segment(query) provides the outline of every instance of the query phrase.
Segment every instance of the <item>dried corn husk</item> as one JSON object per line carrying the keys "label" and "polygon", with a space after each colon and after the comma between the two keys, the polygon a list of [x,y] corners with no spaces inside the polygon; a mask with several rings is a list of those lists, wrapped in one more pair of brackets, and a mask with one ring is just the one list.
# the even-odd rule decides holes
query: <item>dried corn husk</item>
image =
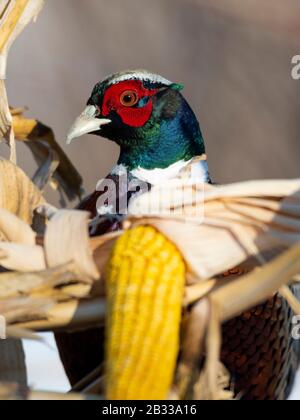
{"label": "dried corn husk", "polygon": [[[199,378],[193,367],[197,359],[196,348],[190,345],[189,337],[195,337],[193,325],[188,325],[186,339],[183,343],[182,356],[178,371],[180,388],[180,394],[195,398],[232,398],[232,393],[222,391],[229,382],[228,374],[219,363],[220,327],[222,322],[263,301],[280,289],[295,310],[297,303],[287,292],[286,288],[300,272],[300,249],[297,245],[277,258],[273,256],[270,263],[242,277],[232,274],[223,279],[213,278],[209,274],[219,274],[240,262],[249,270],[253,269],[253,264],[243,263],[251,256],[260,256],[260,263],[265,264],[265,251],[276,247],[279,253],[293,245],[298,234],[300,216],[299,181],[275,182],[260,181],[246,185],[240,184],[223,187],[210,187],[204,190],[205,210],[203,219],[191,218],[192,201],[188,202],[186,213],[182,215],[156,216],[128,216],[129,224],[152,224],[175,242],[185,257],[193,280],[188,282],[183,305],[195,304],[204,310],[199,312],[196,324],[202,325],[197,335],[198,343],[202,341],[207,329],[207,363]],[[45,311],[22,312],[14,308],[17,318],[12,318],[17,328],[30,328],[34,330],[74,330],[103,324],[105,314],[105,301],[94,286],[98,283],[99,276],[109,256],[112,245],[120,233],[107,235],[89,240],[87,233],[88,216],[84,211],[54,211],[46,231],[43,248],[46,262],[57,275],[53,277],[49,269],[36,273],[0,273],[0,303],[12,300],[21,302],[25,295],[34,302],[48,299],[51,304]],[[15,259],[13,247],[8,247],[2,251],[10,251],[11,260]],[[183,376],[192,372],[190,384]],[[225,255],[219,264],[216,252]],[[57,264],[65,264],[73,260],[64,267],[57,268]],[[197,279],[207,280],[197,283]],[[219,252],[215,246],[218,241]],[[204,265],[204,271],[199,270]]]}
{"label": "dried corn husk", "polygon": [[294,296],[286,286],[293,282],[293,277],[300,272],[300,244],[293,246],[293,247],[263,267],[255,270],[249,274],[234,279],[214,289],[207,295],[210,303],[210,319],[206,326],[207,332],[207,340],[206,347],[207,357],[204,369],[201,373],[195,391],[198,398],[205,399],[231,399],[233,395],[228,391],[223,390],[228,387],[228,381],[219,382],[220,368],[221,328],[222,322],[226,321],[255,306],[263,302],[279,291],[285,298],[293,309],[298,312],[300,309],[300,305]]}
{"label": "dried corn husk", "polygon": [[35,184],[42,190],[48,182],[54,189],[58,189],[64,192],[69,200],[82,197],[84,191],[82,186],[83,182],[82,178],[74,166],[56,140],[53,132],[50,128],[36,120],[23,117],[23,110],[11,109],[13,117],[13,127],[16,139],[25,143],[31,151],[39,167],[33,179]]}
{"label": "dried corn husk", "polygon": [[0,265],[5,268],[9,270],[17,270],[22,272],[39,271],[44,270],[46,267],[44,252],[42,247],[35,245],[23,245],[18,243],[14,243],[0,242]]}
{"label": "dried corn husk", "polygon": [[14,133],[12,127],[12,118],[8,104],[4,80],[6,77],[6,68],[7,56],[9,49],[16,38],[30,21],[36,17],[40,11],[43,5],[43,0],[1,0],[0,3],[0,138],[5,138],[11,148],[11,160],[16,163],[16,154]]}
{"label": "dried corn husk", "polygon": [[[254,181],[238,183],[224,186],[216,186],[190,185],[182,181],[171,182],[165,185],[162,195],[159,187],[155,187],[148,193],[138,197],[133,203],[129,210],[131,214],[129,218],[133,224],[150,224],[162,232],[178,246],[185,258],[191,272],[201,279],[208,279],[239,264],[252,256],[262,259],[262,253],[281,246],[290,246],[300,241],[300,180],[279,180],[277,181]],[[152,215],[147,212],[153,202],[157,204],[159,200],[161,214]],[[170,194],[173,198],[172,205],[172,213],[167,214]],[[186,196],[182,194],[183,187],[187,191]],[[136,216],[137,211],[143,216]],[[203,203],[203,212],[200,211]]]}
{"label": "dried corn husk", "polygon": [[[112,245],[110,244],[116,235],[108,234],[107,238],[95,239],[90,242],[88,235],[88,213],[80,211],[70,211],[64,210],[55,212],[48,225],[43,242],[44,246],[28,244],[16,243],[0,243],[0,262],[6,269],[18,270],[0,274],[0,309],[10,323],[26,322],[25,326],[40,329],[81,328],[86,325],[103,325],[104,307],[100,300],[96,301],[91,300],[81,302],[81,300],[91,297],[96,298],[102,295],[104,290],[103,283],[98,281],[100,276],[97,266],[102,269],[108,257]],[[37,307],[41,309],[40,302],[45,302],[43,310],[31,310],[30,305],[35,308],[34,302],[37,302]],[[15,227],[7,225],[8,237],[11,237],[11,231]],[[25,295],[31,304],[26,307]],[[20,307],[17,306],[18,299],[20,299]],[[7,217],[16,217],[8,213]],[[103,252],[99,251],[103,246]],[[24,328],[21,324],[17,326]],[[18,219],[18,223],[23,223]],[[29,230],[29,225],[25,225]],[[9,312],[7,308],[12,308]]]}
{"label": "dried corn husk", "polygon": [[[60,267],[40,272],[24,273],[9,272],[0,274],[0,312],[5,318],[8,325],[17,325],[18,329],[31,328],[37,330],[58,330],[62,328],[75,329],[80,329],[84,327],[98,326],[103,324],[105,309],[105,302],[102,297],[96,298],[97,292],[93,293],[94,299],[85,299],[90,296],[91,286],[80,283],[80,279],[75,285],[76,275],[71,271],[75,268],[71,264]],[[15,330],[9,330],[15,333]]]}
{"label": "dried corn husk", "polygon": [[204,339],[210,314],[210,306],[207,299],[199,299],[192,307],[190,312],[186,316],[183,321],[182,344],[182,349],[179,363],[177,370],[176,386],[179,394],[180,399],[192,399],[194,393],[193,386],[199,373],[198,368],[200,357],[204,349]]}
{"label": "dried corn husk", "polygon": [[36,317],[32,317],[32,321],[20,322],[17,324],[19,328],[35,330],[36,331],[73,331],[103,326],[105,317],[105,301],[102,297],[98,299],[82,300],[74,299],[60,303],[50,308],[45,315],[43,319]]}
{"label": "dried corn husk", "polygon": [[0,273],[0,297],[2,298],[15,297],[27,294],[39,290],[47,289],[74,282],[79,277],[76,277],[74,265],[71,263],[67,265],[64,265],[38,272],[38,271],[20,273],[14,272]]}
{"label": "dried corn husk", "polygon": [[244,311],[249,309],[263,302],[269,297],[275,294],[283,286],[290,284],[294,276],[300,273],[300,244],[297,244],[281,255],[267,264],[262,268],[258,268],[246,275],[235,279],[222,286],[217,289],[212,291],[211,295],[213,299],[220,307],[220,319],[223,321],[230,319]]}
{"label": "dried corn husk", "polygon": [[[15,245],[33,246],[35,242],[35,234],[30,227],[34,210],[37,206],[46,203],[41,194],[23,172],[23,171],[10,162],[4,160],[0,160],[0,241],[14,241]],[[25,358],[21,342],[16,340],[12,341],[6,339],[4,343],[0,343],[0,352],[1,356],[0,369],[0,379],[14,380],[19,382],[25,384],[27,379],[25,364]],[[10,255],[7,255],[8,250],[2,249],[3,266],[11,267],[15,267],[15,263],[12,259]],[[23,320],[26,312],[23,307],[20,311],[14,310],[15,317],[18,313]],[[19,258],[18,266],[26,263],[25,256],[19,253]],[[7,333],[19,338],[19,332],[13,331],[8,329]],[[1,315],[8,315],[2,310],[0,310]],[[30,268],[27,264],[26,268]],[[28,333],[24,336],[28,337]]]}
{"label": "dried corn husk", "polygon": [[[9,110],[7,94],[4,80],[0,79],[0,138],[2,141],[3,137],[11,148],[10,159],[12,162],[16,163],[16,148],[14,134],[12,127],[12,118]],[[0,54],[0,72],[1,70],[1,56]]]}
{"label": "dried corn husk", "polygon": [[99,279],[100,274],[93,258],[92,249],[90,248],[88,230],[89,213],[81,211],[61,210],[56,213],[49,222],[46,232],[44,241],[45,247],[45,254],[48,267],[54,267],[71,261],[75,264],[79,277],[87,282]]}
{"label": "dried corn husk", "polygon": [[33,246],[35,242],[36,235],[29,225],[13,214],[4,209],[0,209],[0,229],[1,235],[6,241],[13,242],[24,245]]}
{"label": "dried corn husk", "polygon": [[0,158],[0,208],[5,209],[16,216],[20,219],[28,224],[32,223],[33,212],[35,208],[45,203],[45,199],[43,198],[41,193],[34,185],[21,169],[8,161]]}
{"label": "dried corn husk", "polygon": [[0,301],[0,312],[5,318],[8,325],[21,321],[34,319],[37,317],[41,318],[45,316],[46,311],[53,305],[52,301],[48,299],[33,299],[29,297],[24,297],[22,296],[18,298],[2,299]]}
{"label": "dried corn husk", "polygon": [[43,6],[44,0],[0,0],[0,58],[1,56],[0,78],[5,80],[6,72],[6,62],[9,49],[17,37],[31,20],[36,18]]}
{"label": "dried corn husk", "polygon": [[[263,202],[263,211],[266,207],[276,217],[281,212],[280,203],[284,201],[284,211],[291,209],[281,197],[293,193],[293,200],[292,213],[286,222],[285,217],[278,219],[278,232],[283,231],[289,236],[293,236],[298,227],[299,206],[296,192],[299,186],[299,181],[269,182],[262,181],[222,187],[209,187],[205,196],[205,203],[208,203],[203,224],[199,224],[183,215],[181,221],[179,215],[167,217],[129,217],[132,223],[152,224],[173,240],[182,251],[190,267],[197,267],[192,271],[195,278],[211,278],[210,274],[218,274],[244,260],[262,250],[272,248],[280,242],[268,237],[268,226],[273,223],[269,213],[267,218],[261,217],[262,213],[260,206]],[[97,266],[102,270],[109,256],[112,245],[119,234],[113,234],[105,235],[99,238],[94,238],[89,242],[87,234],[88,217],[86,213],[78,211],[57,211],[51,219],[44,239],[45,259],[48,267],[55,267],[73,261],[72,277],[78,283],[73,290],[78,299],[88,296],[90,288],[83,289],[82,281],[93,282],[98,279],[100,274],[96,267],[96,263],[92,256],[92,248],[97,250],[94,254],[94,258],[102,262]],[[187,287],[184,303],[188,305],[213,292],[217,282],[220,289],[220,280],[213,279],[201,284],[195,284]],[[248,206],[245,217],[235,205],[224,205],[224,200],[242,200],[255,210],[249,215]],[[49,288],[47,294],[58,301],[66,298],[65,292],[55,290],[55,284]],[[34,246],[30,258],[37,266],[43,262],[41,256],[34,258],[34,252],[41,255]],[[230,219],[231,233],[222,227],[222,223],[226,223],[226,217]],[[34,293],[34,285],[22,286],[27,287],[30,294]],[[10,252],[10,263],[12,268],[14,258],[13,251]],[[45,278],[38,281],[47,288],[48,284]],[[218,241],[220,257],[217,259],[218,249],[215,245]],[[205,243],[205,247],[201,247],[201,243]],[[232,237],[232,231],[237,234]],[[231,283],[228,278],[225,283]],[[272,193],[272,198],[267,195]],[[215,220],[213,225],[210,220]],[[26,248],[29,253],[31,248]],[[253,199],[254,194],[257,198]],[[211,228],[212,232],[208,233]]]}

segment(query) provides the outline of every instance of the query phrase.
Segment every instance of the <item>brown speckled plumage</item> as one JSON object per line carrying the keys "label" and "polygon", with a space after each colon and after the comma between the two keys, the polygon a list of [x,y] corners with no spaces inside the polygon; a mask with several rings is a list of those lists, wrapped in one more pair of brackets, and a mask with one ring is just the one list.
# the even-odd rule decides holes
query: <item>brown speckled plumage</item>
{"label": "brown speckled plumage", "polygon": [[299,345],[292,337],[292,312],[286,301],[277,295],[266,302],[235,318],[226,323],[223,327],[222,361],[229,370],[232,376],[232,381],[236,392],[241,399],[250,400],[283,400],[287,398],[292,386],[299,359]]}

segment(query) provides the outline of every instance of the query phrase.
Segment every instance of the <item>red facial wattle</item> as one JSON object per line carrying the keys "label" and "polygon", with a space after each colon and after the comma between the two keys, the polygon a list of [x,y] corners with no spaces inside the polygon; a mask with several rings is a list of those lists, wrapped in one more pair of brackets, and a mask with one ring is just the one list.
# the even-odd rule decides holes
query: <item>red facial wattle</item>
{"label": "red facial wattle", "polygon": [[[135,80],[127,80],[111,86],[107,89],[104,95],[102,107],[102,116],[107,117],[111,111],[115,111],[119,115],[123,122],[125,124],[132,127],[141,127],[145,125],[151,116],[153,108],[153,103],[152,98],[158,91],[158,89],[146,89],[141,81]],[[127,91],[133,91],[137,96],[139,101],[145,98],[150,98],[143,107],[130,106],[125,106],[121,101],[121,95]]]}

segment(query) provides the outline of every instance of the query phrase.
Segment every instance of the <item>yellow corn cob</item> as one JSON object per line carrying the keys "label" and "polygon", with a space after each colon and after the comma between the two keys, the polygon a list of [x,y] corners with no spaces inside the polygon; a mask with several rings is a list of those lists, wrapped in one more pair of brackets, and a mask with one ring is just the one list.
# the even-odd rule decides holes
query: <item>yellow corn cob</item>
{"label": "yellow corn cob", "polygon": [[140,226],[127,231],[116,242],[107,270],[107,295],[108,303],[106,349],[106,398],[111,399],[165,399],[172,383],[179,347],[179,334],[183,293],[185,278],[185,265],[181,255],[175,246],[160,233],[150,226]]}

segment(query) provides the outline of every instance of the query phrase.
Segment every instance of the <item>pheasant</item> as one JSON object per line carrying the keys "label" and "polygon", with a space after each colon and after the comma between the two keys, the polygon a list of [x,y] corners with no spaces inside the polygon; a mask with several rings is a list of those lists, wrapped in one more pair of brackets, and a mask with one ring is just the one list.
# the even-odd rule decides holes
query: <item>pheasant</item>
{"label": "pheasant", "polygon": [[[72,126],[68,135],[67,143],[84,134],[90,133],[112,140],[120,146],[120,154],[117,164],[103,182],[102,187],[110,179],[119,187],[121,177],[126,174],[128,182],[135,180],[149,187],[180,176],[189,166],[193,166],[190,176],[197,182],[211,182],[205,155],[205,145],[199,124],[193,111],[181,93],[183,86],[144,70],[135,70],[118,73],[105,78],[94,87],[85,109]],[[236,393],[240,393],[244,399],[275,399],[284,398],[288,391],[289,377],[293,372],[291,367],[294,356],[291,340],[286,328],[291,315],[284,301],[276,297],[260,307],[231,321],[223,327],[224,344],[222,350],[223,362],[229,369],[233,379]],[[177,354],[171,350],[179,335],[179,329],[165,332],[170,344],[170,351],[163,375],[153,366],[152,382],[132,390],[128,383],[133,374],[128,366],[126,370],[121,360],[109,357],[116,351],[116,328],[113,324],[119,316],[112,311],[110,318],[111,331],[107,332],[107,361],[108,367],[107,386],[109,398],[164,398],[174,370]],[[156,261],[160,260],[161,250],[165,250],[174,281],[168,288],[175,301],[181,299],[180,294],[184,273],[184,264],[178,252],[151,227],[140,227],[136,232],[122,239],[118,255],[112,257],[112,265],[108,283],[113,282],[112,277],[124,271],[124,266],[131,249],[143,251],[143,247],[148,246],[150,253]],[[61,356],[72,384],[75,383],[101,363],[103,356],[99,350],[103,337],[103,331],[95,330],[82,333],[56,335]],[[94,219],[91,228],[91,234],[97,235],[119,228],[123,210],[137,190],[118,189],[117,201],[112,203],[100,184],[99,188],[80,204],[78,208],[90,211]],[[145,274],[145,285],[149,279],[149,274],[142,269],[143,261],[139,259],[141,266],[131,260],[133,267],[129,276],[135,276],[134,272]],[[117,285],[109,299],[109,307],[115,308],[115,299],[121,299]],[[146,374],[151,367],[141,363],[140,375]],[[160,377],[160,389],[155,393],[154,376]],[[152,279],[159,281],[160,271],[156,271],[153,263]],[[134,311],[129,305],[124,317],[134,317]],[[121,342],[123,357],[128,359],[127,346]],[[180,312],[169,314],[179,324]],[[120,266],[114,266],[115,259]],[[277,336],[281,339],[278,347]],[[69,357],[73,354],[74,361]],[[165,266],[167,262],[160,261]],[[101,199],[105,194],[106,200]]]}
{"label": "pheasant", "polygon": [[[136,186],[145,185],[146,188],[177,176],[191,161],[195,162],[195,157],[200,157],[197,165],[193,164],[193,176],[204,182],[210,182],[207,164],[205,158],[205,149],[203,137],[196,117],[189,105],[180,92],[184,86],[173,83],[162,77],[143,70],[136,70],[116,74],[108,77],[94,87],[86,108],[73,125],[68,136],[68,143],[82,134],[89,133],[102,136],[117,143],[120,147],[120,154],[117,164],[106,178],[115,182],[120,195],[127,195],[124,201],[125,209],[120,207],[121,197],[117,197],[118,204],[109,209],[109,213],[119,213],[126,209],[128,199],[132,196],[135,191],[128,191],[127,185],[120,189],[119,185],[123,177],[127,176],[128,184],[133,180],[141,181]],[[100,184],[98,190],[88,197],[80,204],[79,208],[89,210],[94,216],[108,213],[108,209],[104,206],[97,206],[97,202],[103,191]],[[108,221],[107,216],[102,222],[107,225]]]}

